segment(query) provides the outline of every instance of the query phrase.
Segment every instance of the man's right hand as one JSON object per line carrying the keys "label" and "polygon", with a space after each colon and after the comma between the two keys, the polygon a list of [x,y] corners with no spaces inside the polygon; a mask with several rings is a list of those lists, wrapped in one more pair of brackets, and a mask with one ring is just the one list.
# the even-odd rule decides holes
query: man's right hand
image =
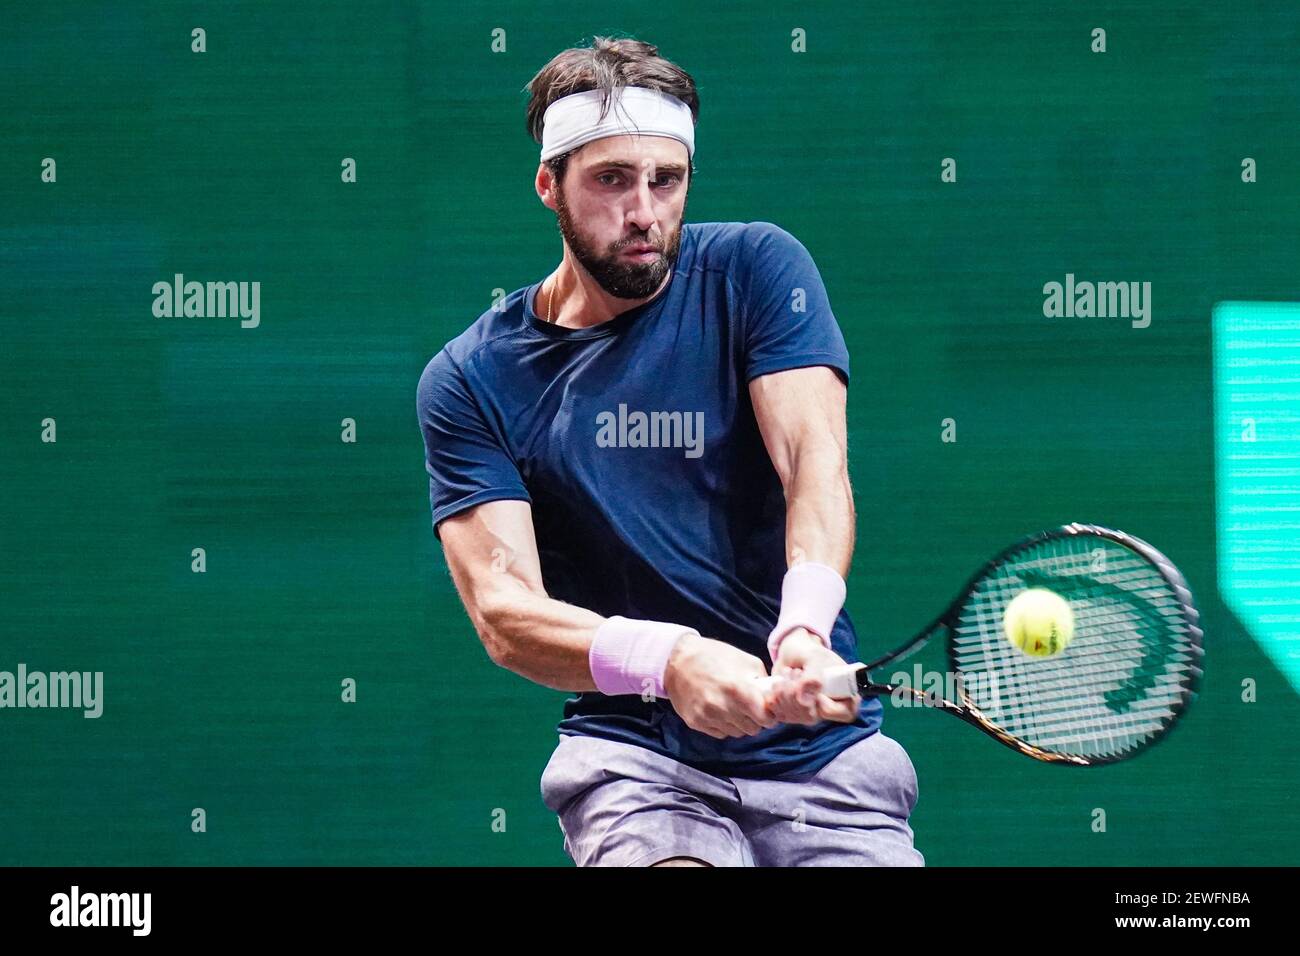
{"label": "man's right hand", "polygon": [[664,674],[664,686],[674,710],[690,728],[719,739],[752,735],[779,723],[766,707],[766,692],[755,678],[768,676],[762,660],[724,642],[687,633],[675,645]]}

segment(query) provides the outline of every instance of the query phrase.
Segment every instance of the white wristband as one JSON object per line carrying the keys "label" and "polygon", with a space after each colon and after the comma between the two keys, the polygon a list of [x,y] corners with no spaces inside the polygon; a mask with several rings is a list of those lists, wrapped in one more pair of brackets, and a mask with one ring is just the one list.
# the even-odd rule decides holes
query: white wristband
{"label": "white wristband", "polygon": [[649,693],[660,699],[669,699],[664,686],[665,671],[673,649],[683,635],[698,633],[694,628],[669,623],[632,619],[614,615],[605,620],[598,629],[589,650],[589,663],[593,680],[600,692],[609,695],[642,695]]}
{"label": "white wristband", "polygon": [[817,635],[827,648],[831,648],[831,633],[846,596],[846,584],[838,571],[828,565],[805,561],[790,568],[783,579],[781,608],[778,623],[768,637],[768,650],[773,662],[777,659],[782,641],[794,629],[803,628]]}

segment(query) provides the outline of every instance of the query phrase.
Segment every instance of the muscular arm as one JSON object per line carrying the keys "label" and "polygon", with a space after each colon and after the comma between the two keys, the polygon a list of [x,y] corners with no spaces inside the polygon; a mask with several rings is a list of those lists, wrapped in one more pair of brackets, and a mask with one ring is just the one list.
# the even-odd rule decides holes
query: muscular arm
{"label": "muscular arm", "polygon": [[[806,561],[828,565],[847,578],[855,537],[855,512],[847,468],[846,385],[829,366],[816,366],[787,370],[757,377],[750,382],[751,400],[765,445],[782,483],[787,504],[786,555],[788,567]],[[849,723],[856,718],[860,699],[834,700],[821,693],[821,672],[842,662],[815,634],[798,628],[782,641],[778,660],[773,663],[772,674],[789,678],[770,703],[773,711],[781,720],[812,725],[826,719]]]}
{"label": "muscular arm", "polygon": [[[543,587],[529,503],[517,500],[499,500],[478,505],[439,523],[439,532],[458,593],[492,661],[541,685],[561,690],[596,691],[589,662],[590,646],[605,618],[595,612],[550,598]],[[752,679],[766,674],[762,660],[729,645],[691,632],[677,640],[664,673],[664,686],[676,710],[688,726],[717,738],[749,735],[776,724],[775,717],[767,712],[765,696]]]}
{"label": "muscular arm", "polygon": [[588,659],[591,642],[604,618],[595,612],[550,598],[543,586],[529,502],[514,500],[487,502],[440,522],[439,531],[453,580],[468,614],[492,661],[548,688],[576,691],[595,690]]}
{"label": "muscular arm", "polygon": [[[539,684],[561,690],[595,691],[588,659],[592,640],[605,619],[595,612],[550,598],[543,585],[529,503],[517,499],[483,503],[441,522],[438,529],[457,591],[492,661]],[[767,450],[784,487],[787,504],[787,563],[805,560],[828,564],[846,576],[853,548],[854,512],[847,471],[845,387],[830,368],[820,366],[761,375],[750,382],[751,398]],[[678,642],[664,682],[687,723],[719,737],[755,731],[759,724],[769,725],[747,679],[763,673],[761,661],[720,642],[697,637]],[[808,668],[829,663],[828,652],[815,637],[794,635],[783,641],[782,662]],[[823,697],[816,715],[821,719],[852,719],[850,710]],[[797,707],[790,702],[789,719],[801,719]]]}
{"label": "muscular arm", "polygon": [[778,372],[753,378],[749,386],[751,400],[765,445],[783,486],[787,505],[786,556],[788,567],[804,560],[830,565],[846,578],[853,553],[855,534],[855,512],[847,465],[846,387],[835,371],[825,365]]}

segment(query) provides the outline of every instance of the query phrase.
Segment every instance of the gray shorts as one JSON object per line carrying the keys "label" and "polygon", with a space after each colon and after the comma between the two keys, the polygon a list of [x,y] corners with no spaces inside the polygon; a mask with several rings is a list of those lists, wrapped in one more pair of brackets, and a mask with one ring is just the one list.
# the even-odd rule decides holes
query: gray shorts
{"label": "gray shorts", "polygon": [[678,856],[693,857],[715,866],[924,866],[924,857],[914,847],[908,820],[918,796],[916,772],[903,746],[879,731],[847,747],[816,774],[786,781],[714,776],[639,746],[588,736],[563,735],[540,778],[544,803],[558,815],[566,852],[578,866],[641,866]]}

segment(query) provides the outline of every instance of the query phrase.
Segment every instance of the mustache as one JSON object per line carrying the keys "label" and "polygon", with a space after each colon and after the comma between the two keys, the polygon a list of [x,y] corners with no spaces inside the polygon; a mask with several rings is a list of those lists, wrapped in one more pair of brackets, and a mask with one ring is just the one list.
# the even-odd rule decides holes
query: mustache
{"label": "mustache", "polygon": [[666,241],[661,240],[657,242],[647,238],[632,238],[624,241],[613,247],[613,251],[620,252],[633,246],[649,246],[661,253],[666,252]]}

